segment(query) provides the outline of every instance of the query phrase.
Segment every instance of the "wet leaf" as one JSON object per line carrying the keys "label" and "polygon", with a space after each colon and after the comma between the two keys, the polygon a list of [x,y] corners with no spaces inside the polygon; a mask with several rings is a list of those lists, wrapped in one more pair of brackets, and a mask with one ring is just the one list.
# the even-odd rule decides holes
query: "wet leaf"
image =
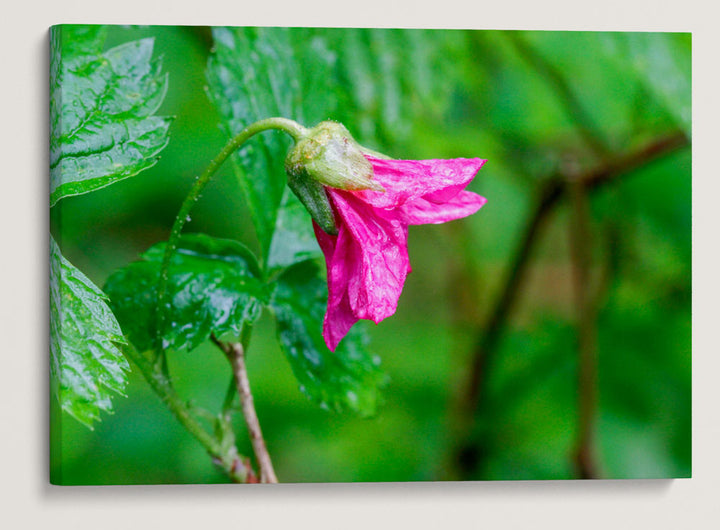
{"label": "wet leaf", "polygon": [[145,39],[123,44],[102,53],[105,32],[101,26],[56,26],[51,31],[51,77],[50,204],[54,204],[63,197],[86,193],[109,185],[134,175],[156,164],[160,152],[167,144],[170,119],[153,116],[163,100],[168,86],[167,75],[162,73],[160,59],[152,59],[153,39]]}
{"label": "wet leaf", "polygon": [[[209,62],[207,73],[211,97],[223,117],[223,126],[229,138],[239,133],[243,128],[260,119],[277,116],[295,119],[297,115],[293,103],[293,93],[297,93],[297,84],[291,50],[286,33],[262,28],[213,28],[215,51]],[[284,159],[291,143],[291,139],[281,132],[271,131],[256,136],[246,143],[233,157],[234,167],[247,200],[264,256],[268,251],[285,185]]]}
{"label": "wet leaf", "polygon": [[115,394],[122,395],[127,382],[128,364],[116,345],[125,343],[121,330],[107,303],[107,297],[90,280],[63,257],[55,241],[50,238],[50,331],[51,377],[53,384],[53,392],[59,399],[62,409],[90,428],[94,422],[100,420],[100,411],[110,412],[112,408],[111,397]]}
{"label": "wet leaf", "polygon": [[[413,123],[411,116],[416,113],[437,115],[447,109],[452,95],[448,60],[456,61],[463,36],[452,32],[435,33],[423,30],[384,30],[305,28],[213,28],[214,52],[209,62],[207,73],[210,96],[220,112],[227,135],[231,138],[252,122],[272,116],[292,118],[309,127],[328,119],[342,121],[358,139],[377,145],[382,138],[406,139]],[[248,202],[265,260],[271,266],[288,266],[307,257],[308,247],[292,261],[293,252],[283,248],[296,246],[296,240],[304,240],[309,233],[310,217],[302,210],[285,212],[285,208],[296,210],[295,197],[284,195],[286,178],[283,165],[291,141],[282,133],[268,132],[250,140],[234,157],[234,166]]]}
{"label": "wet leaf", "polygon": [[[184,235],[170,265],[168,291],[171,305],[162,335],[164,348],[192,350],[209,338],[211,333],[219,336],[228,333],[238,336],[244,323],[255,321],[259,316],[267,292],[259,277],[258,266],[251,252],[238,242],[213,238],[200,234]],[[112,274],[104,286],[112,301],[112,306],[125,333],[134,346],[142,352],[154,347],[154,329],[158,281],[165,243],[160,243],[150,248],[139,261],[134,262]]]}
{"label": "wet leaf", "polygon": [[[312,37],[306,30],[282,28],[213,28],[215,50],[209,62],[207,73],[211,97],[223,119],[223,126],[229,138],[257,120],[274,116],[290,118],[306,125],[333,118],[337,105],[336,88],[330,68],[336,59],[322,37]],[[234,166],[247,200],[262,249],[263,258],[276,265],[293,255],[280,247],[295,245],[294,238],[304,239],[311,227],[310,215],[297,209],[294,196],[285,196],[286,180],[284,162],[292,140],[284,133],[274,131],[263,133],[250,140],[233,158]],[[284,212],[285,207],[294,211]]]}
{"label": "wet leaf", "polygon": [[360,326],[355,326],[340,344],[334,353],[327,348],[322,335],[322,323],[327,303],[327,289],[325,281],[319,276],[319,269],[315,261],[305,261],[288,269],[279,279],[271,303],[271,307],[276,317],[280,344],[300,384],[300,390],[322,407],[337,411],[350,410],[365,415],[374,414],[380,398],[379,389],[387,383],[387,376],[379,369],[380,359],[370,354],[365,347],[365,338]]}

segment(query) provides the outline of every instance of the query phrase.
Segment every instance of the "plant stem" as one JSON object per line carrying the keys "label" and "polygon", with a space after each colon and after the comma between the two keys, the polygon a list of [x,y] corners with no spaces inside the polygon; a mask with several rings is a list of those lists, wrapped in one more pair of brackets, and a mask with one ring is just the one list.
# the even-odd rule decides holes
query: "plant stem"
{"label": "plant stem", "polygon": [[597,474],[593,446],[593,434],[597,411],[597,369],[598,359],[596,331],[596,319],[597,311],[591,295],[590,275],[591,259],[591,232],[589,224],[588,199],[584,183],[571,177],[568,182],[571,211],[571,221],[568,226],[573,270],[574,295],[577,309],[578,349],[578,430],[575,454],[575,465],[579,477],[584,479],[597,478]]}
{"label": "plant stem", "polygon": [[[155,314],[155,358],[152,362],[139,353],[132,351],[131,356],[150,385],[188,432],[194,436],[206,449],[216,463],[221,466],[234,482],[255,482],[256,478],[248,463],[238,455],[234,445],[227,447],[205,430],[191,414],[174,390],[168,372],[165,352],[166,346],[161,338],[170,305],[167,296],[170,263],[179,243],[181,233],[190,212],[206,185],[224,162],[245,142],[257,133],[275,129],[288,133],[296,142],[307,133],[307,129],[294,121],[285,118],[275,117],[258,121],[248,126],[228,142],[198,178],[184,200],[175,218],[163,257],[157,291],[157,304]],[[226,419],[233,395],[229,392],[223,410],[223,419]],[[270,477],[274,480],[274,472]]]}
{"label": "plant stem", "polygon": [[245,347],[240,343],[229,343],[221,341],[213,337],[213,341],[226,355],[232,366],[237,388],[241,401],[243,415],[245,419],[251,441],[260,471],[260,482],[265,483],[274,483],[278,482],[263,436],[255,408],[249,381],[245,359]]}
{"label": "plant stem", "polygon": [[286,132],[296,141],[306,134],[307,130],[295,121],[279,117],[275,117],[258,121],[248,126],[230,140],[195,182],[182,204],[173,224],[165,250],[163,258],[158,286],[155,333],[156,339],[156,351],[161,352],[165,349],[161,338],[168,309],[167,290],[170,262],[179,242],[181,231],[188,219],[189,213],[207,184],[223,163],[245,142],[256,134],[269,130],[276,129]]}
{"label": "plant stem", "polygon": [[254,473],[244,459],[238,455],[234,447],[229,450],[224,449],[219,441],[207,432],[192,415],[187,407],[175,391],[166,375],[159,370],[157,366],[130,346],[125,352],[139,369],[150,386],[177,419],[190,434],[198,440],[212,458],[234,482],[243,483],[254,481]]}
{"label": "plant stem", "polygon": [[[237,388],[234,370],[233,372],[223,404],[223,412],[226,416],[230,414],[235,396],[237,392]],[[252,324],[245,322],[242,327],[240,334],[240,343],[245,351],[247,351],[252,333],[253,328]],[[211,335],[212,342],[217,346],[228,356],[224,344],[217,339],[215,335]]]}

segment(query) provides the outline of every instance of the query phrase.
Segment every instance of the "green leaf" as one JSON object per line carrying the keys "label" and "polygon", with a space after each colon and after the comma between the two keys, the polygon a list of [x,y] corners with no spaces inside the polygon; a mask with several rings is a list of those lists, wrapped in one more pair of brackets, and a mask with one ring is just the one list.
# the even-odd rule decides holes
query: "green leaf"
{"label": "green leaf", "polygon": [[331,29],[319,28],[314,30],[315,36],[327,39],[329,49],[336,50],[335,77],[340,80],[342,103],[338,117],[351,131],[358,140],[382,151],[390,144],[407,140],[419,122],[418,118],[426,119],[430,117],[441,119],[455,97],[454,91],[461,67],[473,62],[467,57],[465,47],[466,33],[457,31],[402,29]]}
{"label": "green leaf", "polygon": [[[248,125],[260,119],[276,116],[296,119],[297,115],[293,110],[293,93],[297,92],[295,72],[287,72],[293,69],[292,56],[286,33],[262,28],[213,28],[215,51],[209,62],[207,73],[211,98],[219,110],[223,120],[223,126],[229,138],[233,137]],[[284,161],[291,142],[284,133],[272,131],[257,136],[245,144],[233,157],[234,166],[247,200],[264,256],[268,251],[285,185]]]}
{"label": "green leaf", "polygon": [[152,60],[153,39],[144,39],[124,44],[101,53],[105,32],[101,26],[54,26],[51,35],[51,101],[50,182],[51,206],[64,197],[86,193],[109,185],[134,175],[156,164],[160,152],[167,144],[170,119],[153,116],[163,100],[167,90],[167,74],[161,73],[161,60]]}
{"label": "green leaf", "polygon": [[280,344],[300,384],[301,391],[324,408],[338,411],[351,410],[364,415],[369,415],[375,412],[380,398],[379,389],[387,383],[387,376],[379,369],[380,357],[370,355],[365,348],[365,336],[356,324],[333,353],[327,348],[322,335],[322,325],[327,299],[327,285],[319,275],[319,269],[315,261],[306,261],[289,268],[279,279],[270,305],[276,317]]}
{"label": "green leaf", "polygon": [[[223,126],[229,138],[235,136],[246,126],[260,119],[276,116],[294,119],[304,124],[312,124],[331,117],[338,101],[332,88],[334,79],[329,73],[335,57],[321,37],[314,38],[305,30],[292,30],[285,28],[213,28],[214,52],[209,62],[207,73],[210,97],[218,108],[223,119]],[[298,237],[303,238],[309,225],[309,215],[298,225],[288,224],[287,219],[299,217],[294,213],[281,213],[285,205],[294,210],[295,202],[290,196],[284,199],[286,178],[283,164],[292,141],[282,132],[267,132],[252,139],[233,156],[234,166],[249,206],[264,258],[268,257],[271,246],[277,248],[291,242],[295,235],[295,227],[299,230]],[[273,242],[277,222],[283,225],[281,242]]]}
{"label": "green leaf", "polygon": [[[221,113],[224,130],[230,138],[256,120],[274,116],[294,119],[309,127],[329,118],[343,122],[359,140],[382,148],[383,139],[407,139],[417,116],[442,115],[452,101],[454,63],[462,56],[464,35],[460,32],[416,30],[383,30],[308,28],[213,28],[214,51],[208,66],[209,95]],[[234,158],[234,166],[249,206],[264,256],[271,266],[281,263],[286,266],[293,264],[278,258],[277,250],[308,234],[307,223],[288,224],[287,220],[296,214],[283,212],[284,207],[295,208],[294,200],[283,198],[286,179],[283,165],[290,142],[280,133],[266,133],[249,141]]]}
{"label": "green leaf", "polygon": [[50,318],[51,379],[53,383],[53,393],[58,396],[62,409],[89,427],[100,418],[100,411],[111,412],[111,398],[114,393],[122,395],[127,379],[128,363],[115,344],[125,344],[121,330],[106,302],[107,298],[91,281],[62,256],[56,242],[50,237]]}
{"label": "green leaf", "polygon": [[[259,279],[260,271],[252,253],[239,242],[213,238],[200,234],[184,235],[171,261],[168,289],[171,305],[162,335],[164,348],[192,350],[209,338],[211,333],[220,336],[229,332],[238,337],[245,322],[253,322],[259,317],[263,301],[267,299],[267,290]],[[112,301],[112,306],[128,338],[139,351],[146,351],[154,347],[154,327],[157,298],[157,284],[166,243],[159,243],[150,248],[139,261],[132,263],[113,273],[107,282],[105,288]]]}

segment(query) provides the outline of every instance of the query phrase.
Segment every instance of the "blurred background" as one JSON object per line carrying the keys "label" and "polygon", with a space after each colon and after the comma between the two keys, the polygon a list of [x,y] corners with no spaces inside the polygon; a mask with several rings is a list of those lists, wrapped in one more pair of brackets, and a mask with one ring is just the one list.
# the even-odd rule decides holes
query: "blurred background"
{"label": "blurred background", "polygon": [[[378,415],[368,419],[322,411],[302,395],[276,342],[273,319],[265,314],[258,324],[249,353],[249,372],[259,418],[280,482],[553,479],[690,477],[691,469],[691,42],[690,34],[314,29],[266,28],[298,42],[305,39],[331,59],[343,88],[328,118],[342,120],[361,143],[399,159],[481,157],[489,160],[468,188],[488,198],[488,204],[473,217],[443,225],[410,227],[410,255],[413,266],[395,316],[367,330],[390,378]],[[214,43],[211,29],[202,27],[111,27],[107,47],[151,35],[171,82],[159,115],[174,116],[169,144],[157,165],[131,179],[87,195],[67,198],[51,211],[52,231],[67,258],[98,285],[153,244],[167,239],[175,213],[194,179],[226,143],[219,114],[206,95],[205,69]],[[124,397],[114,399],[115,414],[105,415],[92,432],[65,414],[60,427],[62,479],[65,484],[225,483],[200,446],[169,413],[135,369]],[[184,230],[237,239],[258,249],[256,235],[235,176],[228,163],[208,187]],[[200,406],[219,410],[230,376],[225,358],[209,345],[168,359],[180,393]],[[253,453],[240,420],[236,429],[242,454]]]}

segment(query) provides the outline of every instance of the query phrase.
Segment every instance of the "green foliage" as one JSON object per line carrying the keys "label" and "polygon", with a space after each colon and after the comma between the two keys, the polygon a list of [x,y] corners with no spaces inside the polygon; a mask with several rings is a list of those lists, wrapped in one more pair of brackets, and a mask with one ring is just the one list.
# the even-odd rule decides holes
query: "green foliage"
{"label": "green foliage", "polygon": [[[234,136],[246,126],[260,119],[277,116],[303,121],[299,107],[303,97],[302,72],[295,61],[287,30],[260,28],[213,28],[215,51],[209,62],[207,70],[211,98],[220,111],[228,138]],[[285,134],[270,132],[252,139],[233,156],[234,166],[245,194],[261,246],[263,258],[267,258],[285,188],[284,160],[291,143]],[[286,204],[292,205],[295,201],[288,195]],[[318,97],[322,100],[323,94],[313,94],[313,98]]]}
{"label": "green foliage", "polygon": [[[418,117],[439,118],[449,108],[462,67],[469,65],[465,35],[458,32],[441,32],[426,30],[387,29],[319,29],[311,30],[312,38],[327,42],[325,46],[335,54],[334,67],[335,88],[342,103],[335,118],[344,123],[358,140],[386,149],[399,142],[404,144],[418,126]],[[299,29],[295,35],[299,42],[305,37]]]}
{"label": "green foliage", "polygon": [[[213,238],[199,233],[183,236],[170,265],[168,291],[170,303],[165,324],[167,328],[162,331],[163,349],[192,350],[213,334],[218,337],[228,333],[237,337],[246,323],[252,324],[260,315],[263,301],[267,299],[267,291],[259,277],[259,270],[253,254],[238,242]],[[112,300],[112,307],[130,341],[140,351],[153,350],[155,314],[157,303],[157,286],[165,243],[158,243],[143,254],[142,259],[117,270],[108,280],[105,288]]]}
{"label": "green foliage", "polygon": [[348,409],[366,415],[375,413],[379,398],[378,390],[386,383],[387,377],[379,368],[380,357],[370,355],[365,348],[365,338],[362,331],[356,326],[345,338],[333,353],[328,350],[322,335],[322,325],[327,299],[327,284],[320,276],[319,268],[314,261],[305,261],[288,269],[278,280],[271,306],[277,320],[278,334],[283,351],[288,359],[304,393],[324,408],[339,411]]}
{"label": "green foliage", "polygon": [[62,409],[89,427],[100,418],[100,411],[110,412],[112,408],[111,399],[113,393],[122,395],[127,379],[128,364],[116,346],[125,342],[119,326],[107,304],[107,297],[90,280],[63,257],[55,241],[50,238],[50,334],[51,374],[54,392],[59,399]]}
{"label": "green foliage", "polygon": [[[373,347],[393,381],[379,415],[370,422],[349,414],[326,414],[314,403],[325,401],[334,409],[343,398],[343,385],[330,397],[314,382],[330,373],[341,377],[348,357],[333,358],[320,341],[323,301],[319,276],[302,277],[292,265],[319,256],[308,216],[292,195],[278,187],[269,211],[262,248],[263,278],[280,277],[270,299],[280,327],[262,317],[255,324],[248,362],[256,407],[282,481],[335,481],[438,480],[452,465],[463,424],[450,411],[465,389],[474,346],[484,331],[525,225],[534,210],[538,182],[557,175],[567,161],[576,162],[581,173],[604,162],[587,145],[587,132],[608,146],[612,156],[630,153],[681,128],[688,132],[690,45],[689,35],[564,32],[442,31],[326,29],[215,29],[215,44],[209,28],[115,28],[109,28],[109,43],[151,37],[178,86],[163,111],[177,116],[171,148],[143,179],[62,203],[63,249],[78,256],[92,256],[92,278],[102,278],[165,235],[182,185],[169,190],[171,182],[190,181],[222,146],[217,114],[198,97],[200,73],[207,67],[210,91],[229,137],[228,117],[237,116],[239,128],[254,120],[253,104],[263,119],[284,109],[306,126],[326,118],[342,121],[362,144],[396,157],[418,158],[476,156],[490,159],[470,188],[490,199],[479,215],[435,229],[410,231],[413,273],[409,275],[397,313],[372,330]],[[595,445],[599,471],[606,478],[688,476],[691,471],[690,357],[691,347],[691,151],[687,148],[624,174],[591,194],[593,277],[597,282],[599,390]],[[537,236],[527,272],[487,372],[487,405],[476,447],[480,464],[469,479],[540,479],[576,477],[572,461],[577,427],[577,334],[565,203],[561,201]],[[182,430],[134,372],[128,399],[115,401],[116,413],[89,432],[73,420],[62,424],[64,483],[218,482],[225,479],[209,467],[202,447]],[[168,358],[179,393],[212,410],[224,402],[228,364],[209,344]],[[192,229],[253,243],[253,211],[236,198],[236,183],[219,175],[193,213]],[[284,142],[282,133],[268,132],[250,142],[247,157],[269,157],[271,138]],[[288,354],[290,345],[304,342],[314,345],[308,357]],[[244,185],[266,178],[265,166],[257,166]],[[267,93],[294,95],[288,100],[257,102]],[[279,183],[285,179],[280,157],[272,170]],[[249,455],[250,443],[238,437],[238,452]],[[277,330],[286,336],[281,346],[290,364],[278,352]],[[298,379],[313,400],[298,399]],[[351,377],[373,383],[373,377],[349,370]],[[298,85],[272,92],[288,83],[286,75]],[[581,124],[574,108],[588,117]],[[279,64],[259,64],[267,56]]]}
{"label": "green foliage", "polygon": [[51,180],[51,206],[63,197],[82,194],[104,187],[134,175],[156,164],[158,154],[167,145],[170,120],[154,116],[167,91],[167,75],[162,73],[160,60],[152,60],[153,39],[146,39],[130,42],[101,53],[105,33],[102,27],[55,26],[52,31],[51,104],[51,127],[50,156]]}
{"label": "green foliage", "polygon": [[[349,334],[334,354],[328,350],[322,337],[322,323],[327,300],[327,286],[314,262],[307,261],[290,268],[271,284],[262,283],[257,262],[251,252],[238,242],[213,238],[200,234],[184,235],[171,263],[168,288],[170,307],[163,336],[163,349],[193,350],[213,334],[218,337],[229,334],[237,338],[246,324],[252,324],[258,319],[263,305],[268,304],[276,315],[281,345],[300,383],[301,390],[324,408],[336,410],[352,410],[366,415],[374,413],[378,400],[378,390],[387,377],[379,370],[379,358],[370,356],[365,349],[365,336],[359,331]],[[112,307],[130,341],[140,352],[153,349],[157,286],[165,243],[160,243],[150,248],[140,260],[123,267],[111,275],[105,287],[112,300]]]}
{"label": "green foliage", "polygon": [[[167,89],[167,76],[160,73],[160,61],[151,61],[153,45],[151,38],[133,42],[102,52],[108,28],[101,26],[80,26],[67,25],[51,28],[50,108],[51,131],[50,144],[50,206],[64,197],[82,194],[104,187],[151,167],[157,160],[156,155],[167,145],[169,120],[152,116],[160,105]],[[99,411],[111,411],[111,392],[121,393],[127,381],[125,373],[130,367],[115,345],[125,340],[105,296],[90,280],[63,257],[55,241],[51,238],[51,379],[62,408],[89,427],[99,418]]]}
{"label": "green foliage", "polygon": [[[299,28],[213,28],[214,48],[207,70],[211,98],[219,110],[227,136],[232,137],[254,121],[272,116],[290,118],[312,127],[322,120],[333,119],[343,122],[358,139],[377,145],[379,138],[406,139],[416,113],[439,113],[448,106],[454,77],[446,61],[460,56],[456,49],[462,40],[458,34],[443,33],[439,42],[433,32],[402,30],[326,30]],[[234,167],[243,188],[261,245],[264,259],[270,267],[287,266],[319,252],[310,228],[310,219],[293,194],[285,193],[284,160],[290,144],[286,137],[278,133],[267,133],[248,142],[234,157]],[[287,247],[297,248],[297,255],[287,251]]]}

